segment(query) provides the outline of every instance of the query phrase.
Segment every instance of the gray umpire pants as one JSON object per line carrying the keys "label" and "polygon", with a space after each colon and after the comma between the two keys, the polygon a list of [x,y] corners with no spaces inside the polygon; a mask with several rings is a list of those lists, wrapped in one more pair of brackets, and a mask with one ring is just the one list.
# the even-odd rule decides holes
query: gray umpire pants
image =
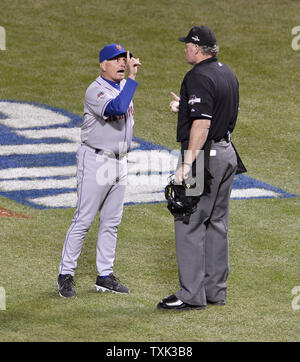
{"label": "gray umpire pants", "polygon": [[216,142],[212,143],[211,150],[212,150],[209,162],[210,170],[213,177],[210,193],[201,196],[197,209],[191,216],[189,224],[184,224],[182,220],[175,218],[175,227],[176,249],[180,289],[176,294],[179,299],[186,303],[194,305],[206,305],[207,301],[214,302],[225,301],[227,288],[226,283],[229,271],[229,245],[227,236],[229,220],[229,204],[232,187],[237,165],[237,161],[235,152],[231,144],[224,141]]}
{"label": "gray umpire pants", "polygon": [[67,233],[64,244],[60,266],[60,274],[69,274],[73,275],[79,258],[85,237],[89,229],[99,210],[99,225],[96,254],[96,264],[99,275],[107,275],[113,272],[118,227],[122,219],[123,207],[127,178],[127,157],[120,160],[97,154],[89,147],[85,145],[81,145],[77,152],[77,186],[78,200],[72,223]]}

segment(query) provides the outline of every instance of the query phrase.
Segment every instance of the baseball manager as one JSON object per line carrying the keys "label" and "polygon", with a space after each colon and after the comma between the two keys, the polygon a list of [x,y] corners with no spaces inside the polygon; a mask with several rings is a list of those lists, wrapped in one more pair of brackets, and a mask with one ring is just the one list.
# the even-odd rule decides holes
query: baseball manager
{"label": "baseball manager", "polygon": [[[98,274],[95,285],[97,291],[126,294],[130,290],[116,278],[113,272],[118,227],[121,222],[127,175],[127,156],[132,140],[134,120],[134,110],[132,100],[138,84],[135,80],[138,68],[141,64],[138,58],[134,58],[131,53],[118,44],[108,44],[100,51],[99,55],[101,75],[88,86],[85,96],[83,123],[81,130],[81,144],[77,152],[77,186],[78,200],[72,223],[66,235],[59,268],[58,286],[59,296],[67,298],[75,298],[74,274],[85,237],[98,211],[100,210],[96,258],[96,263]],[[125,81],[126,70],[129,73]]]}

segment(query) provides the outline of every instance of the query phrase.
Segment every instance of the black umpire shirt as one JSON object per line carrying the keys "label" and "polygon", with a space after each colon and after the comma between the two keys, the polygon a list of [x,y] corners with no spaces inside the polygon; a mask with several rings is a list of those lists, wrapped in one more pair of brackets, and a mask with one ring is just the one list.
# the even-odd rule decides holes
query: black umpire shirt
{"label": "black umpire shirt", "polygon": [[185,76],[181,86],[180,95],[180,103],[178,115],[177,134],[177,141],[185,144],[185,150],[188,142],[193,120],[198,119],[211,119],[211,126],[208,135],[207,141],[213,140],[218,141],[224,137],[228,131],[232,132],[235,126],[238,114],[239,100],[239,84],[237,79],[228,66],[218,61],[216,57],[211,57],[195,65]]}

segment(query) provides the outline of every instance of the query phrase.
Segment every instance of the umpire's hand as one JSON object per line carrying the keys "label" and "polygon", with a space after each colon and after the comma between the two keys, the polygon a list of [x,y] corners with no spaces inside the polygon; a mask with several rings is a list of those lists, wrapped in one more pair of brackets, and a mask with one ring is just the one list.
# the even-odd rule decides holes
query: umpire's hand
{"label": "umpire's hand", "polygon": [[134,79],[135,81],[136,74],[139,66],[141,66],[141,64],[139,58],[130,57],[130,53],[131,52],[127,51],[127,64],[128,78]]}
{"label": "umpire's hand", "polygon": [[186,180],[188,177],[189,172],[191,171],[191,165],[189,164],[183,164],[176,170],[174,180],[175,184],[182,184],[184,180]]}
{"label": "umpire's hand", "polygon": [[177,113],[179,110],[179,105],[180,97],[179,97],[173,92],[171,92],[171,94],[173,98],[174,99],[170,102],[169,107],[171,112],[173,113]]}

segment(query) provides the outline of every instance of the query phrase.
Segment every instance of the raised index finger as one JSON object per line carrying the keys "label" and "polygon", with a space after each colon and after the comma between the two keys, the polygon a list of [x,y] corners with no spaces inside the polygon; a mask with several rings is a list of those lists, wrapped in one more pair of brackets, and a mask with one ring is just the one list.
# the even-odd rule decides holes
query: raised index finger
{"label": "raised index finger", "polygon": [[171,94],[173,97],[175,101],[180,101],[180,97],[179,97],[173,92],[171,92]]}

